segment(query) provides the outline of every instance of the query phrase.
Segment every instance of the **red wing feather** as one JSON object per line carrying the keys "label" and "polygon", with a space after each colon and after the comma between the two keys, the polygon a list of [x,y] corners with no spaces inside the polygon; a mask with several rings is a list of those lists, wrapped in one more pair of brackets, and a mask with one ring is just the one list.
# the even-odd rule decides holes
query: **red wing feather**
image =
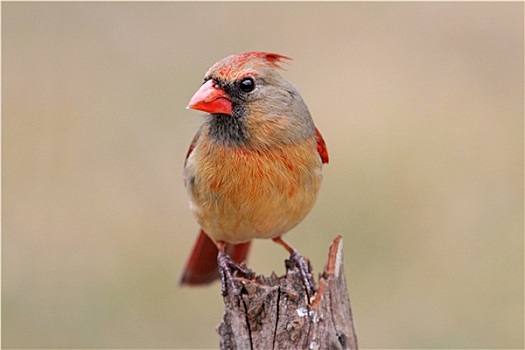
{"label": "red wing feather", "polygon": [[324,140],[321,134],[317,128],[315,130],[316,133],[317,149],[320,156],[323,164],[327,164],[329,161],[329,157],[328,152],[325,141]]}

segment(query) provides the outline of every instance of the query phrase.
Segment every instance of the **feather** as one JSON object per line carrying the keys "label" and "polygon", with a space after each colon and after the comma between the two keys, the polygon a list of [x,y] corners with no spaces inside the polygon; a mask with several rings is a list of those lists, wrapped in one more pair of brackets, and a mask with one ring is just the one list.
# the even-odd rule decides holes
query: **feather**
{"label": "feather", "polygon": [[283,69],[281,65],[283,63],[287,60],[291,60],[291,58],[286,56],[275,53],[261,52],[247,52],[242,54],[232,55],[227,57],[219,61],[211,67],[205,77],[209,77],[211,72],[215,72],[216,77],[220,77],[228,81],[243,69],[249,65],[258,66],[265,66],[278,69]]}

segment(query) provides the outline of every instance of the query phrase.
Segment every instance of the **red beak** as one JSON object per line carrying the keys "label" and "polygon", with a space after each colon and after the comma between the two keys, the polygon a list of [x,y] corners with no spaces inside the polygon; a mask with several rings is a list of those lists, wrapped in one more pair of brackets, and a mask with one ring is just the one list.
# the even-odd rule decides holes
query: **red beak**
{"label": "red beak", "polygon": [[232,114],[232,103],[229,97],[224,90],[218,87],[212,79],[210,79],[200,87],[191,99],[187,107],[193,109],[211,113],[218,113],[230,115]]}

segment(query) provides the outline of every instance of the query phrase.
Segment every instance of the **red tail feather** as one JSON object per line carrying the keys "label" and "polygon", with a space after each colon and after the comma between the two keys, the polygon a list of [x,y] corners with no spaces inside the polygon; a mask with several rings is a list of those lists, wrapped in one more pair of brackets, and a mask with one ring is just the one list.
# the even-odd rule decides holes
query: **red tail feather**
{"label": "red tail feather", "polygon": [[[217,262],[218,249],[215,244],[206,234],[203,230],[201,230],[181,276],[179,285],[198,285],[209,284],[220,277]],[[237,244],[227,244],[225,251],[235,262],[240,263],[246,260],[251,242]]]}

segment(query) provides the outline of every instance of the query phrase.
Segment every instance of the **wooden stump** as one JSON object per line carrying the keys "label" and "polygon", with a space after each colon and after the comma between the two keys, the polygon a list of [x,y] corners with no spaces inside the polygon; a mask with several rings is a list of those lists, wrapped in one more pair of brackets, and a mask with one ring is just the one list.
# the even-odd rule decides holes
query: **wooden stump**
{"label": "wooden stump", "polygon": [[237,349],[259,349],[263,350],[276,349],[357,349],[357,339],[355,333],[343,266],[342,239],[339,235],[331,245],[325,270],[319,277],[319,287],[309,303],[299,270],[288,263],[285,276],[278,277],[274,274],[268,277],[258,276],[252,281],[235,276],[235,281],[242,289],[241,296],[230,293],[224,297],[224,319],[217,329],[221,338],[220,348],[224,350]]}

